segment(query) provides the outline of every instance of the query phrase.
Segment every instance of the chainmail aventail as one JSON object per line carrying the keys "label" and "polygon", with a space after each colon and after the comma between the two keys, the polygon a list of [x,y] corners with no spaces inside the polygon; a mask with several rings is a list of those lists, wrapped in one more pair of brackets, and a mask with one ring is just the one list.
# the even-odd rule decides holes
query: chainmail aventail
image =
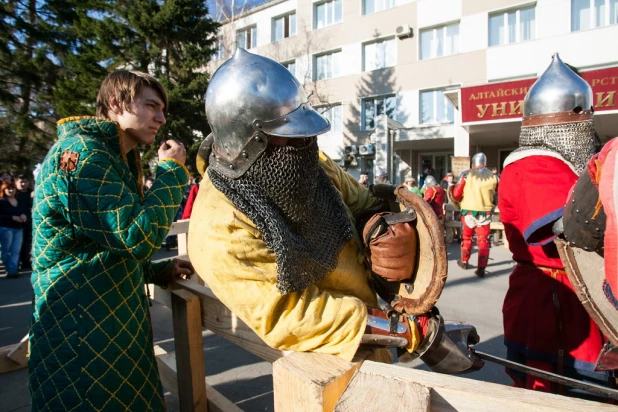
{"label": "chainmail aventail", "polygon": [[277,269],[277,288],[283,294],[301,291],[322,279],[336,268],[339,254],[347,241],[353,236],[352,227],[339,194],[327,174],[319,165],[317,140],[313,138],[311,142],[302,147],[282,146],[269,146],[244,175],[237,179],[227,178],[210,166],[207,171],[214,186],[225,195],[235,206],[255,223],[262,236],[267,247],[275,253]]}
{"label": "chainmail aventail", "polygon": [[514,152],[531,149],[541,149],[550,150],[558,153],[566,160],[571,163],[578,175],[585,169],[587,162],[595,152],[596,144],[595,130],[593,121],[585,121],[561,124],[521,127],[519,146]]}

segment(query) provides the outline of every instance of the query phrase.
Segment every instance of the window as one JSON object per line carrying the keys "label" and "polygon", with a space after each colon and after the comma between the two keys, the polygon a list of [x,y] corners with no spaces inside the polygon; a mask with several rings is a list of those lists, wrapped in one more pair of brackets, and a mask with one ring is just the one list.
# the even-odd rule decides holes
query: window
{"label": "window", "polygon": [[391,119],[395,119],[396,101],[395,95],[390,95],[386,96],[382,96],[373,98],[362,99],[362,110],[363,128],[366,130],[375,129],[375,120],[378,115],[385,114]]}
{"label": "window", "polygon": [[216,49],[212,56],[211,60],[213,61],[222,59],[225,57],[225,53],[224,44],[223,38],[219,37],[218,37],[215,44],[216,48]]}
{"label": "window", "polygon": [[495,46],[535,39],[535,6],[521,9],[501,12],[489,16],[489,46]]}
{"label": "window", "polygon": [[450,55],[459,53],[459,23],[427,29],[421,31],[421,59],[426,59]]}
{"label": "window", "polygon": [[318,108],[316,109],[327,119],[328,119],[331,125],[330,133],[338,134],[343,132],[342,106],[343,105],[334,105],[334,106]]}
{"label": "window", "polygon": [[236,33],[236,43],[237,47],[243,48],[245,49],[249,49],[253,48],[257,46],[257,30],[256,26],[240,29]]}
{"label": "window", "polygon": [[432,90],[430,91],[422,91],[420,94],[420,110],[421,116],[420,123],[450,123],[454,122],[454,107],[450,101],[445,97],[442,90]]}
{"label": "window", "polygon": [[571,0],[571,27],[572,31],[584,30],[618,23],[618,0]]}
{"label": "window", "polygon": [[314,80],[321,80],[328,79],[336,77],[340,75],[340,62],[341,50],[332,52],[320,55],[314,57]]}
{"label": "window", "polygon": [[296,35],[296,13],[286,15],[273,19],[272,42],[281,40],[285,38],[291,37]]}
{"label": "window", "polygon": [[364,71],[368,71],[395,66],[396,64],[396,44],[394,38],[390,38],[369,43],[363,45],[363,63]]}
{"label": "window", "polygon": [[396,0],[363,0],[363,8],[364,14],[369,14],[373,13],[378,12],[392,8],[396,6]]}
{"label": "window", "polygon": [[282,63],[282,65],[288,69],[292,74],[294,76],[296,76],[296,63],[295,61],[291,61],[291,62]]}
{"label": "window", "polygon": [[318,4],[314,6],[314,28],[319,29],[342,21],[342,0],[330,0],[325,2]]}

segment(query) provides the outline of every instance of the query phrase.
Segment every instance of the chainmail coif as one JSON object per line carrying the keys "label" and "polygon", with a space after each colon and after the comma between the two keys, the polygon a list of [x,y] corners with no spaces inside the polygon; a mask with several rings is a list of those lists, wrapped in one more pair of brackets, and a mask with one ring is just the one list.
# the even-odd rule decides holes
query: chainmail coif
{"label": "chainmail coif", "polygon": [[584,170],[589,159],[596,151],[596,141],[594,125],[593,121],[585,121],[565,124],[533,126],[534,127],[521,127],[519,142],[520,147],[513,152],[516,152],[529,149],[543,149],[553,151],[558,153],[566,160],[572,164],[578,176]]}
{"label": "chainmail coif", "polygon": [[237,179],[227,178],[210,166],[207,171],[214,186],[225,195],[235,206],[255,223],[267,247],[275,253],[277,269],[277,288],[283,294],[301,291],[322,279],[336,268],[339,254],[347,241],[353,236],[352,227],[341,198],[329,177],[319,165],[317,138],[312,138],[308,144],[302,147],[282,146],[269,146],[244,175]]}

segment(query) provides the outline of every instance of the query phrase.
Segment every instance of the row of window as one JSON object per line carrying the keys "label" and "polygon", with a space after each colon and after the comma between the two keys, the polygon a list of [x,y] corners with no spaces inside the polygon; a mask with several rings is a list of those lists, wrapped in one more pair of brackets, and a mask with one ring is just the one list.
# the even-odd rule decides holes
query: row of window
{"label": "row of window", "polygon": [[[453,123],[454,119],[454,108],[452,104],[444,95],[442,90],[420,91],[420,122],[424,124]],[[396,119],[396,96],[393,94],[361,99],[361,126],[363,130],[370,130],[375,128],[376,117],[385,113],[389,118]],[[343,117],[341,104],[323,108],[316,109],[331,122],[331,133],[342,133],[343,129]]]}
{"label": "row of window", "polygon": [[[488,43],[489,47],[536,39],[536,9],[535,4],[518,8],[488,14]],[[571,0],[571,31],[584,30],[618,23],[618,0]],[[426,59],[457,54],[460,50],[460,35],[459,22],[420,30],[420,59]],[[319,29],[343,21],[342,0],[328,0],[314,4],[314,29]],[[272,19],[272,42],[297,35],[296,13],[292,12]],[[257,26],[250,26],[236,31],[236,46],[247,49],[257,47]],[[406,0],[363,0],[364,15],[388,9],[400,4]],[[219,48],[213,59],[220,59],[224,57],[223,40],[219,39]],[[387,62],[384,67],[389,67]]]}

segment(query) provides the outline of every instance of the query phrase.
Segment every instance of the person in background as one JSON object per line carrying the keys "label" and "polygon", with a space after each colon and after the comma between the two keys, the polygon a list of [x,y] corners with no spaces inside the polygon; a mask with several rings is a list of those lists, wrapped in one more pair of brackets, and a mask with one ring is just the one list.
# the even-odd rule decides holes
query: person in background
{"label": "person in background", "polygon": [[193,206],[199,190],[199,182],[200,178],[198,177],[193,179],[194,183],[191,186],[184,209],[183,208],[182,219],[189,219],[193,210]]}
{"label": "person in background", "polygon": [[24,227],[28,219],[26,205],[20,204],[16,196],[16,189],[13,183],[3,182],[0,186],[0,237],[1,257],[9,278],[18,276],[20,252],[22,244]]}
{"label": "person in background", "polygon": [[361,172],[358,182],[358,183],[367,188],[368,188],[369,175],[366,173]]}
{"label": "person in background", "polygon": [[484,277],[489,257],[490,250],[489,237],[496,192],[498,184],[497,179],[490,170],[486,168],[486,155],[480,151],[472,157],[472,168],[462,173],[458,182],[452,190],[453,197],[460,202],[462,231],[461,257],[456,264],[467,270],[472,248],[472,237],[476,234],[477,238],[478,254],[478,264],[475,274],[479,277]]}
{"label": "person in background", "polygon": [[192,265],[179,259],[151,263],[151,256],[158,251],[171,226],[190,175],[184,164],[186,153],[182,144],[174,140],[164,140],[159,148],[153,187],[144,193],[142,189],[142,172],[139,145],[154,145],[159,128],[165,124],[168,107],[167,94],[161,83],[145,72],[118,70],[109,74],[100,87],[96,101],[97,116],[75,116],[58,121],[58,139],[43,161],[35,189],[33,212],[33,268],[32,281],[34,301],[30,332],[29,385],[32,411],[164,411],[166,407],[154,353],[149,309],[150,301],[146,284],[153,283],[164,286],[177,277],[193,275]]}
{"label": "person in background", "polygon": [[448,172],[442,180],[440,184],[441,186],[444,190],[448,190],[448,188],[454,184],[454,176],[452,172]]}
{"label": "person in background", "polygon": [[26,212],[27,219],[24,226],[23,239],[20,255],[21,270],[27,271],[31,270],[31,258],[32,236],[32,226],[31,222],[32,204],[33,200],[32,199],[33,191],[29,186],[29,178],[24,174],[19,174],[15,180],[15,184],[17,192],[16,196],[20,204],[27,208],[27,214]]}
{"label": "person in background", "polygon": [[420,196],[422,196],[422,194],[417,184],[416,183],[416,179],[409,175],[405,178],[404,184],[410,191]]}
{"label": "person in background", "polygon": [[154,183],[156,181],[151,177],[146,177],[144,181],[144,192],[150,189]]}
{"label": "person in background", "polygon": [[6,171],[2,171],[1,173],[0,171],[0,182],[9,183],[13,182],[13,177],[10,173]]}
{"label": "person in background", "polygon": [[446,196],[446,192],[442,189],[433,176],[429,175],[425,179],[424,190],[424,194],[423,196],[425,201],[430,204],[436,215],[438,219],[442,220],[444,216],[444,207]]}
{"label": "person in background", "polygon": [[375,183],[378,184],[390,184],[389,177],[386,171],[382,168],[378,167],[376,172]]}

